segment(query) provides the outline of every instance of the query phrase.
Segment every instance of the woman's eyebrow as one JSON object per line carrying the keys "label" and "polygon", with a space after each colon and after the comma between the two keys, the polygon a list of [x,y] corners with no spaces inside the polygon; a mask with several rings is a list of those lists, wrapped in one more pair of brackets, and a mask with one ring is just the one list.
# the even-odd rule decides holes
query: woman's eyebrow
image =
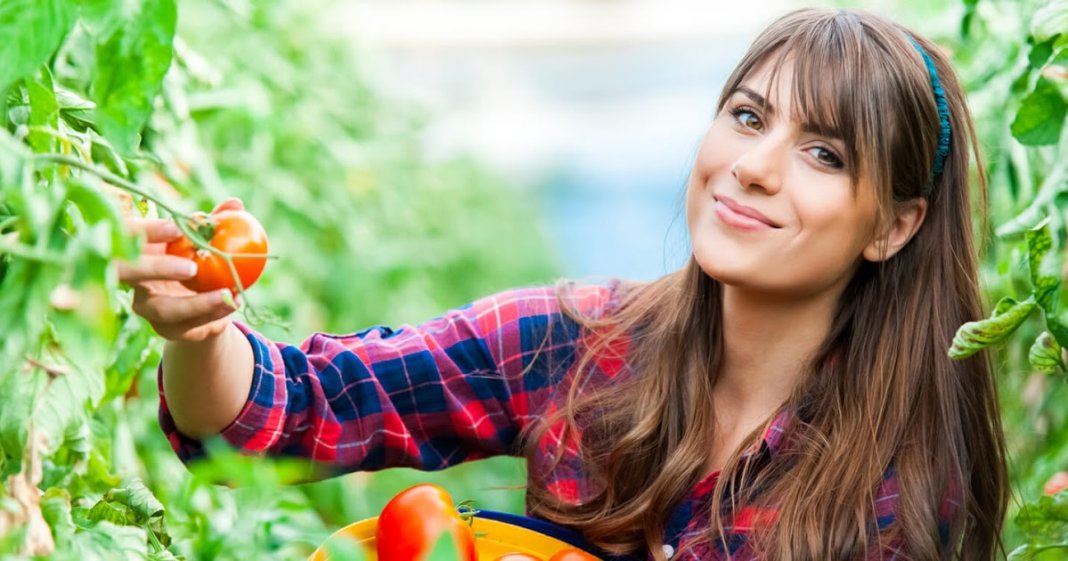
{"label": "woman's eyebrow", "polygon": [[[827,125],[829,124],[805,121],[801,125],[801,130],[805,132],[815,134],[839,141],[844,141],[844,136],[843,132],[840,128]],[[776,114],[774,106],[762,95],[754,90],[744,85],[739,85],[732,91],[732,95],[735,93],[740,93],[751,99],[754,103],[764,111],[770,114]]]}
{"label": "woman's eyebrow", "polygon": [[740,85],[735,88],[735,92],[741,93],[748,97],[763,110],[769,113],[775,113],[774,106],[767,101],[764,96],[760,94],[748,87],[743,85]]}

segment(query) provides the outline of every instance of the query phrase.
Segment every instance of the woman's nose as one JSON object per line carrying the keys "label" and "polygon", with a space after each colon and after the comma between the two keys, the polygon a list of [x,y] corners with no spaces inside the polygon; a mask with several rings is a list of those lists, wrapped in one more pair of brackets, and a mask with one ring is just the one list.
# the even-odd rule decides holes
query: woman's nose
{"label": "woman's nose", "polygon": [[738,155],[730,169],[732,174],[743,189],[760,189],[769,194],[777,193],[781,187],[781,170],[785,160],[785,154],[788,149],[785,142],[780,141],[772,137],[765,137],[747,146],[745,150]]}

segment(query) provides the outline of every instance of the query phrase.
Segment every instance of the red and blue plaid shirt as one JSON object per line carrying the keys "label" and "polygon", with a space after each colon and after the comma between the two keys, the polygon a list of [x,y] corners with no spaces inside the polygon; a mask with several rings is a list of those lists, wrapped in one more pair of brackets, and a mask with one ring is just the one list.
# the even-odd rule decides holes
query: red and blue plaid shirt
{"label": "red and blue plaid shirt", "polygon": [[[311,458],[340,473],[403,466],[435,471],[465,461],[505,454],[520,455],[518,436],[527,424],[542,418],[566,393],[581,335],[576,323],[561,313],[552,286],[507,291],[475,301],[418,326],[404,325],[396,329],[380,326],[344,336],[316,332],[299,346],[270,341],[246,326],[238,324],[252,345],[256,364],[249,399],[240,414],[220,435],[239,451]],[[716,473],[698,483],[669,519],[663,540],[673,560],[722,559],[754,559],[746,538],[755,527],[773,522],[775,512],[744,506],[727,529],[728,542],[694,546],[691,538],[707,528]],[[568,446],[563,461],[549,473],[550,490],[567,501],[579,501],[595,492],[572,446]],[[603,285],[579,285],[572,301],[582,313],[596,317],[608,313],[616,303],[618,281]],[[898,481],[891,466],[877,491],[876,514],[880,535],[893,525],[898,506]],[[201,443],[177,432],[160,385],[160,425],[183,462],[204,454]],[[769,425],[758,453],[776,454],[788,415],[781,412]],[[630,371],[621,360],[598,361],[593,375],[604,381]],[[872,549],[867,559],[899,559],[899,547],[887,542]],[[956,502],[949,498],[941,508],[943,538],[956,509]]]}

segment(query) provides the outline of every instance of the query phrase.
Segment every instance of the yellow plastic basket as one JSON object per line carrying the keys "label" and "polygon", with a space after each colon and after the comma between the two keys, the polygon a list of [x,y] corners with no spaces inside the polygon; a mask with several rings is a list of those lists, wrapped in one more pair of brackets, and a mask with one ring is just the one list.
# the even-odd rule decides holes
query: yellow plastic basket
{"label": "yellow plastic basket", "polygon": [[[493,561],[502,555],[509,553],[524,553],[547,559],[561,550],[568,548],[578,548],[588,552],[589,548],[554,537],[524,525],[544,526],[548,523],[523,517],[501,513],[491,513],[483,512],[473,518],[473,529],[479,536],[475,542],[480,561]],[[376,561],[375,540],[377,516],[352,523],[335,532],[328,540],[346,537],[358,543],[366,552],[368,561]],[[322,544],[310,557],[309,561],[330,561]],[[498,519],[487,518],[482,515],[491,516]]]}

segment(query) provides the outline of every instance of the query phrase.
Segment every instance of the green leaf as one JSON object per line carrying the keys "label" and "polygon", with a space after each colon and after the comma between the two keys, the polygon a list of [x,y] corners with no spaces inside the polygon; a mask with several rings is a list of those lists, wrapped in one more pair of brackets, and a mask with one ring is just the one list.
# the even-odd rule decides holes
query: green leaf
{"label": "green leaf", "polygon": [[[51,73],[47,68],[43,68],[37,77],[26,80],[26,86],[29,94],[30,108],[29,124],[33,126],[57,129],[59,108],[54,89]],[[34,131],[29,134],[28,141],[35,152],[52,152],[55,141],[53,137],[43,133]]]}
{"label": "green leaf", "polygon": [[1037,501],[1025,505],[1021,508],[1014,521],[1016,525],[1023,533],[1029,537],[1029,541],[1037,544],[1062,541],[1068,538],[1068,494],[1060,493],[1054,496],[1042,496]]}
{"label": "green leaf", "polygon": [[1060,34],[1068,34],[1068,0],[1052,0],[1034,12],[1031,22],[1031,35],[1038,41],[1046,41]]}
{"label": "green leaf", "polygon": [[[1053,54],[1053,46],[1054,40],[1036,41],[1029,39],[1031,47],[1028,54],[1028,58],[1031,69],[1041,69]],[[1024,75],[1025,78],[1030,76],[1030,72],[1025,72]]]}
{"label": "green leaf", "polygon": [[30,375],[17,368],[3,368],[4,375],[0,375],[0,456],[10,458],[20,465],[23,450],[26,444],[27,432],[27,421],[31,416],[36,395],[43,385],[43,377]]}
{"label": "green leaf", "polygon": [[85,223],[92,226],[104,225],[108,239],[108,250],[101,255],[110,258],[128,258],[135,257],[139,251],[138,241],[135,237],[125,234],[124,217],[114,197],[103,190],[107,187],[101,182],[86,178],[94,185],[88,185],[82,181],[69,181],[67,194],[68,200],[76,206]]}
{"label": "green leaf", "polygon": [[124,505],[130,508],[134,514],[137,522],[143,524],[154,518],[162,518],[164,511],[164,506],[143,483],[139,478],[133,478],[126,482],[123,487],[109,490],[104,496],[104,500]]}
{"label": "green leaf", "polygon": [[140,132],[152,111],[153,102],[160,91],[163,79],[170,66],[173,55],[173,41],[177,17],[175,0],[141,0],[123,3],[131,12],[121,26],[112,31],[97,47],[97,70],[90,88],[91,95],[97,104],[96,121],[105,137],[109,138],[120,152],[131,153],[137,146]]}
{"label": "green leaf", "polygon": [[72,362],[63,355],[56,354],[47,359],[52,363],[64,364],[58,361],[66,359],[67,373],[52,380],[39,398],[34,418],[35,428],[47,437],[47,453],[51,454],[58,450],[64,443],[68,434],[77,434],[77,426],[86,422],[89,412],[95,407],[103,393],[103,380],[100,372],[94,372],[88,368],[78,368],[71,366]]}
{"label": "green leaf", "polygon": [[44,64],[56,50],[73,25],[75,20],[71,3],[67,0],[4,0],[0,5],[0,35],[3,39],[0,43],[0,91],[4,91],[17,80],[28,75]]}
{"label": "green leaf", "polygon": [[146,328],[143,320],[138,316],[131,314],[124,320],[106,370],[106,393],[104,398],[105,402],[126,393],[142,371],[149,366],[150,362],[155,363],[158,357],[153,348],[155,334],[150,328]]}
{"label": "green leaf", "polygon": [[1010,297],[1003,297],[995,306],[992,316],[998,316],[1004,314],[1014,307],[1018,305],[1018,301]]}
{"label": "green leaf", "polygon": [[1035,88],[1024,100],[1011,126],[1012,135],[1023,144],[1035,146],[1055,144],[1059,140],[1068,111],[1068,105],[1056,85],[1047,78],[1043,77],[1038,80]]}
{"label": "green leaf", "polygon": [[120,526],[130,525],[133,521],[130,509],[120,504],[116,504],[105,500],[100,500],[91,508],[88,514],[88,519],[95,522],[105,521]]}
{"label": "green leaf", "polygon": [[125,20],[130,16],[124,12],[124,4],[128,4],[120,0],[76,0],[81,21],[93,36],[105,36],[109,35],[122,25]]}
{"label": "green leaf", "polygon": [[65,489],[52,487],[48,489],[44,494],[41,501],[42,514],[52,529],[57,548],[61,550],[67,549],[76,531],[76,528],[71,515],[71,494]]}
{"label": "green leaf", "polygon": [[[97,520],[104,519],[117,524],[127,524],[140,526],[149,529],[159,542],[165,547],[170,544],[171,540],[165,529],[164,516],[164,506],[144,484],[140,479],[134,478],[125,482],[122,487],[109,490],[90,512],[90,518]],[[118,521],[119,512],[123,515],[125,522]],[[93,518],[98,515],[105,518]]]}
{"label": "green leaf", "polygon": [[65,561],[103,560],[116,561],[144,561],[148,553],[147,534],[143,529],[135,527],[118,525],[103,521],[84,531],[76,533],[71,545],[70,553],[61,559]]}
{"label": "green leaf", "polygon": [[1034,296],[1039,305],[1049,314],[1055,313],[1054,300],[1061,282],[1060,269],[1056,264],[1055,254],[1049,251],[1052,247],[1052,241],[1048,225],[1049,220],[1047,219],[1026,232],[1026,240],[1028,251],[1028,262],[1030,279]]}
{"label": "green leaf", "polygon": [[82,97],[78,94],[61,86],[57,85],[55,89],[56,97],[60,110],[60,117],[69,125],[73,128],[80,131],[91,130],[89,127],[93,122],[93,113],[96,107],[95,103]]}
{"label": "green leaf", "polygon": [[122,177],[129,177],[129,171],[125,162],[110,143],[103,137],[99,135],[93,130],[89,130],[88,133],[91,145],[92,160],[98,164],[102,164],[111,172]]}
{"label": "green leaf", "polygon": [[1046,323],[1046,328],[1061,346],[1063,348],[1068,348],[1068,311],[1062,311],[1059,316],[1055,316],[1047,313],[1045,317]]}
{"label": "green leaf", "polygon": [[1035,341],[1029,350],[1028,357],[1029,363],[1038,371],[1049,374],[1054,372],[1063,365],[1061,357],[1061,347],[1049,332],[1043,331]]}
{"label": "green leaf", "polygon": [[960,28],[960,36],[963,38],[968,38],[971,33],[972,22],[974,22],[978,0],[963,0],[964,8],[964,12],[961,19]]}
{"label": "green leaf", "polygon": [[1025,301],[1017,303],[1001,313],[996,313],[989,318],[978,321],[969,322],[960,327],[955,336],[948,354],[952,359],[962,359],[974,354],[982,349],[1001,342],[1015,331],[1038,305],[1032,297]]}

